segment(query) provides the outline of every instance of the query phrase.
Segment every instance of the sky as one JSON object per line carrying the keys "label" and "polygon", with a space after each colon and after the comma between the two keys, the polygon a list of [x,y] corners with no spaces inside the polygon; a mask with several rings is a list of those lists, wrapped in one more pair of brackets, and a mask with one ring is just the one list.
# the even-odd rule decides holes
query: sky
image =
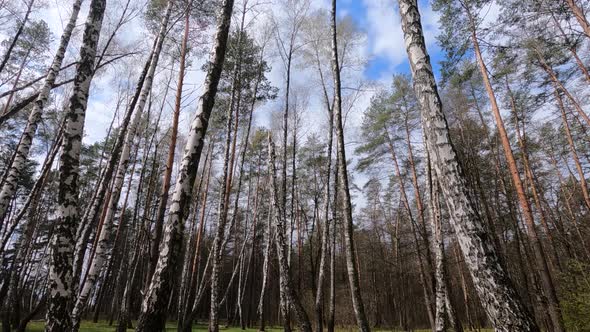
{"label": "sky", "polygon": [[[389,86],[393,73],[408,73],[409,70],[397,7],[396,0],[338,0],[337,5],[338,17],[350,16],[362,31],[366,32],[366,38],[361,51],[367,62],[360,72],[355,74],[358,79],[368,80],[383,86]],[[85,140],[88,143],[103,139],[112,116],[114,88],[113,81],[121,71],[116,67],[94,79],[89,106]],[[438,16],[432,10],[427,0],[420,0],[420,7],[427,46],[436,72],[438,72],[438,62],[441,58],[441,52],[436,42],[436,36],[438,32]],[[42,18],[47,21],[55,37],[55,43],[57,43],[65,22],[68,18],[72,1],[48,0],[48,7],[36,13],[37,18]],[[119,37],[122,42],[134,45],[144,40],[143,46],[147,49],[153,36],[145,31],[141,17],[137,17],[123,28]],[[204,80],[204,74],[200,69],[203,58],[193,59],[194,64],[187,75],[187,83],[194,88],[193,94],[197,94]],[[276,57],[270,61],[273,71],[269,76],[274,85],[281,87],[283,83],[282,65]],[[366,95],[359,99],[357,108],[357,119],[369,102],[372,92],[368,91]],[[116,1],[107,1],[107,16],[114,19],[120,10]],[[322,8],[329,9],[330,0],[311,0],[312,9]],[[88,0],[86,1],[78,20],[78,39],[81,34],[81,27],[87,13]],[[310,102],[312,107],[322,101],[312,95]],[[69,52],[71,56],[77,55],[78,51],[75,47],[70,47]],[[268,114],[256,117],[263,122],[268,122]],[[187,114],[181,121],[181,132],[183,122],[188,122],[191,116]],[[186,114],[194,112],[194,108],[188,107]],[[273,110],[274,105],[264,107]],[[301,71],[301,76],[310,75]],[[236,7],[241,1],[236,0]],[[305,82],[304,76],[300,81]],[[141,60],[136,62],[141,65]]]}
{"label": "sky", "polygon": [[[358,51],[367,60],[365,66],[348,75],[354,80],[370,82],[370,87],[360,94],[353,107],[347,116],[345,124],[347,156],[354,161],[354,149],[362,140],[358,133],[363,111],[367,108],[374,93],[381,87],[389,87],[394,73],[410,73],[396,0],[337,0],[337,14],[341,19],[349,16],[366,35]],[[95,77],[92,84],[86,119],[84,140],[87,144],[102,140],[105,136],[115,110],[117,89],[121,76],[129,71],[125,66],[134,66],[137,74],[145,60],[145,56],[137,56],[132,61],[112,66]],[[327,122],[327,117],[320,94],[315,93],[318,89],[309,88],[309,75],[318,75],[312,70],[296,66],[293,76],[293,87],[303,87],[307,106],[304,112],[305,122],[300,140],[313,133],[321,133]],[[192,65],[189,69],[185,78],[185,106],[181,112],[179,127],[180,134],[188,130],[190,121],[196,109],[196,102],[203,84],[205,74],[200,68],[207,56],[206,52],[190,59]],[[47,0],[48,6],[33,13],[33,18],[46,20],[54,36],[54,44],[47,57],[51,59],[64,26],[69,16],[73,0]],[[439,68],[438,63],[443,56],[436,40],[438,29],[438,16],[431,8],[428,0],[419,0],[423,27],[429,53],[436,73]],[[151,45],[154,36],[146,30],[140,14],[123,27],[118,37],[120,43],[145,52]],[[282,110],[282,97],[255,110],[255,125],[270,126],[272,115]],[[273,70],[267,75],[272,84],[280,88],[284,87],[284,70],[279,56],[272,56],[268,60]],[[88,10],[88,0],[84,4],[80,15],[74,41],[67,50],[70,61],[77,57],[83,26]],[[107,0],[107,18],[103,27],[104,32],[116,20],[121,9],[121,1]],[[311,10],[320,9],[330,10],[331,0],[311,0]],[[170,72],[169,65],[160,63],[157,76],[162,81]],[[360,188],[368,178],[365,174],[357,174],[354,181]],[[278,12],[282,9],[271,1],[270,9]],[[169,122],[171,112],[164,112],[164,123]],[[129,83],[133,86],[136,75],[130,75]],[[170,91],[168,99],[172,99],[175,91]],[[144,0],[133,0],[140,4],[144,4]],[[171,108],[173,103],[169,102],[165,107]],[[242,1],[236,0],[236,9]],[[233,25],[238,21],[234,14]]]}
{"label": "sky", "polygon": [[[399,16],[396,6],[396,0],[340,0],[337,5],[339,16],[349,15],[367,34],[367,54],[370,59],[364,71],[365,78],[373,80],[390,80],[392,73],[409,73],[409,66],[405,49]],[[432,9],[428,0],[420,0],[419,3],[425,37],[435,72],[438,72],[438,63],[441,58],[441,52],[436,42],[436,36],[438,32],[438,15]]]}

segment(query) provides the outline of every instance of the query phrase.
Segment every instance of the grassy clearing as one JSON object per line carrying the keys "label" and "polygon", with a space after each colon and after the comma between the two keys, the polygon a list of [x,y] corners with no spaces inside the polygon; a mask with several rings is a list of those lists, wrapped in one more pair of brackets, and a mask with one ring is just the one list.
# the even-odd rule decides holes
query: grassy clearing
{"label": "grassy clearing", "polygon": [[[111,332],[115,331],[116,327],[116,321],[113,326],[109,326],[107,321],[100,321],[97,323],[86,321],[81,322],[80,332]],[[28,324],[26,331],[29,332],[43,332],[45,327],[44,321],[33,321]],[[219,326],[221,331],[232,332],[244,332],[238,327],[234,327],[224,328],[223,326]],[[207,326],[200,324],[195,326],[194,324],[193,331],[201,331],[199,332],[207,331]],[[167,332],[176,331],[176,323],[168,323],[166,329]],[[283,329],[273,328],[267,328],[267,332],[279,332]],[[246,329],[246,332],[257,332],[257,329]],[[128,331],[133,331],[133,329],[128,329]]]}
{"label": "grassy clearing", "polygon": [[[96,323],[85,321],[81,323],[80,332],[111,332],[115,331],[116,325],[109,326],[107,321],[100,321]],[[44,332],[44,321],[34,321],[29,323],[26,332]],[[220,326],[220,331],[231,332],[244,332],[238,327],[231,327],[227,328]],[[200,332],[207,331],[207,326],[202,324],[193,326],[193,331],[198,331]],[[176,331],[176,323],[168,323],[166,329],[167,332]],[[354,332],[358,330],[354,328],[338,328],[336,332]],[[271,332],[281,332],[283,328],[267,328],[266,331]],[[398,332],[397,330],[385,329],[381,329],[373,331],[377,332]],[[258,332],[258,329],[246,329],[245,332]],[[427,332],[431,330],[414,330],[414,332]],[[494,330],[482,329],[481,332],[491,332]],[[133,331],[133,329],[128,329],[129,331]]]}

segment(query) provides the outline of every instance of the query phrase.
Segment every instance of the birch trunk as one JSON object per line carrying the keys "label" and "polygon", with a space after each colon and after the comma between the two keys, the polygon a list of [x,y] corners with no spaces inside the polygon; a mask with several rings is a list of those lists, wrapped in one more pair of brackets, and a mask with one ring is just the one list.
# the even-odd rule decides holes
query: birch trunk
{"label": "birch trunk", "polygon": [[142,304],[142,308],[137,327],[137,331],[160,331],[164,326],[167,313],[167,308],[174,279],[180,257],[180,250],[182,242],[184,223],[191,198],[193,186],[198,168],[204,140],[210,116],[212,111],[224,61],[234,0],[224,0],[221,5],[214,45],[210,60],[210,65],[205,80],[205,87],[204,92],[199,101],[199,109],[193,119],[184,152],[175,189],[172,198],[160,253],[154,274]]}
{"label": "birch trunk", "polygon": [[209,160],[207,171],[202,173],[203,178],[206,172],[206,181],[203,195],[201,201],[201,211],[199,219],[199,223],[195,243],[195,249],[191,277],[191,284],[189,285],[188,294],[182,320],[182,331],[187,332],[192,332],[193,312],[193,305],[195,298],[198,285],[198,277],[199,265],[201,258],[201,245],[205,224],[205,219],[207,208],[207,203],[212,166],[211,155],[214,148],[214,142],[209,143],[208,152],[206,155],[205,166],[207,165],[207,161]]}
{"label": "birch trunk", "polygon": [[261,289],[257,308],[257,312],[260,320],[260,324],[259,331],[265,331],[266,325],[265,327],[264,303],[267,284],[272,243],[272,217],[273,213],[272,206],[268,209],[267,225],[265,232],[265,247],[263,256],[262,279]]}
{"label": "birch trunk", "polygon": [[334,179],[333,183],[334,187],[334,194],[332,208],[332,226],[330,252],[330,292],[328,313],[327,326],[327,332],[334,332],[335,328],[335,313],[336,305],[335,301],[336,293],[335,285],[336,281],[335,276],[336,252],[336,230],[337,222],[340,217],[338,213],[339,189],[338,172],[340,163],[339,154],[336,154],[336,158],[334,168]]}
{"label": "birch trunk", "polygon": [[74,90],[64,114],[67,120],[63,135],[60,159],[57,216],[55,233],[51,240],[51,248],[48,282],[48,291],[49,295],[45,331],[50,332],[70,331],[72,322],[70,318],[71,303],[73,299],[72,278],[73,253],[75,241],[74,236],[79,219],[78,212],[78,193],[79,159],[84,126],[84,122],[97,47],[106,5],[106,0],[92,0],[85,28],[78,66],[74,84]]}
{"label": "birch trunk", "polygon": [[[42,87],[40,89],[34,105],[28,118],[26,126],[22,134],[14,155],[6,177],[0,192],[0,220],[4,217],[11,201],[17,189],[18,185],[17,181],[24,167],[30,151],[33,141],[44,107],[48,100],[49,94],[54,84],[62,64],[73,30],[75,26],[80,9],[83,0],[76,0],[73,6],[72,13],[61,37],[59,46],[49,69]],[[80,83],[80,81],[75,82]]]}
{"label": "birch trunk", "polygon": [[[232,189],[228,186],[230,169],[229,169],[233,115],[233,110],[231,105],[227,112],[226,134],[224,150],[223,169],[223,175],[221,180],[220,195],[218,210],[218,220],[212,250],[213,250],[211,278],[211,299],[208,332],[219,332],[218,317],[220,302],[218,298],[219,294],[219,275],[221,267],[221,261],[224,247],[223,243],[224,239],[229,201],[229,197]],[[233,91],[231,96],[234,96],[237,82],[237,68],[234,73]],[[229,104],[233,104],[232,100]]]}
{"label": "birch trunk", "polygon": [[445,118],[425,43],[416,0],[398,0],[406,48],[410,62],[414,81],[414,90],[422,109],[421,115],[423,131],[426,138],[426,145],[431,158],[436,177],[440,184],[451,218],[451,222],[456,234],[483,306],[496,331],[539,331],[531,315],[527,311],[501,264],[490,237],[486,234],[483,221],[475,209],[475,203],[467,188],[467,182],[458,161],[456,152],[450,140],[448,125]]}
{"label": "birch trunk", "polygon": [[[331,168],[333,136],[333,128],[334,124],[333,119],[333,110],[328,107],[329,117],[329,130],[327,147],[326,186],[324,194],[324,228],[322,232],[321,245],[321,249],[319,267],[317,287],[316,291],[315,306],[317,327],[316,328],[318,332],[322,332],[323,328],[323,289],[326,267],[326,263],[328,259],[328,255],[330,227],[329,213],[330,211],[330,178],[332,170]],[[326,102],[329,107],[328,99],[326,94]]]}
{"label": "birch trunk", "polygon": [[[109,160],[99,182],[97,189],[94,193],[89,206],[85,211],[82,221],[78,226],[76,234],[77,241],[76,244],[74,266],[74,277],[76,278],[81,274],[81,270],[86,248],[86,244],[90,235],[91,227],[95,222],[101,209],[99,208],[104,205],[105,196],[109,187],[112,183],[112,175],[119,160],[133,111],[142,92],[144,83],[153,57],[153,49],[143,69],[137,84],[135,94],[120,125],[121,129],[114,144]],[[108,205],[109,196],[107,195],[106,199]],[[106,212],[106,208],[101,211]]]}
{"label": "birch trunk", "polygon": [[293,282],[289,271],[288,260],[286,228],[286,221],[279,202],[276,177],[275,152],[274,143],[269,133],[269,163],[271,182],[271,199],[274,211],[274,227],[276,231],[275,236],[275,242],[277,250],[277,254],[279,263],[279,272],[281,276],[280,281],[280,287],[284,292],[285,300],[293,308],[298,321],[299,327],[302,332],[312,332],[312,327],[308,317],[299,299],[298,295],[293,287]]}
{"label": "birch trunk", "polygon": [[430,221],[433,232],[433,245],[435,260],[435,327],[434,331],[438,332],[442,332],[446,331],[451,323],[454,331],[459,332],[463,331],[462,327],[451,304],[445,266],[444,247],[444,243],[442,227],[442,213],[440,203],[440,189],[436,180],[432,176],[430,162],[428,161],[427,169],[429,189],[429,199]]}
{"label": "birch trunk", "polygon": [[[232,86],[230,105],[227,111],[226,136],[224,151],[223,175],[220,191],[222,197],[219,201],[218,214],[218,222],[213,244],[213,257],[211,275],[211,299],[208,332],[218,332],[219,328],[218,321],[219,307],[221,303],[218,298],[219,294],[219,277],[221,266],[221,261],[225,247],[225,238],[229,239],[231,234],[226,235],[225,233],[232,183],[233,167],[235,156],[235,145],[237,141],[237,133],[239,117],[239,112],[241,69],[242,39],[247,2],[244,0],[242,11],[240,29],[238,32],[237,49],[238,59],[233,69]],[[236,109],[235,118],[233,145],[232,144],[232,123],[234,120],[234,108]],[[239,199],[239,193],[241,185],[241,172],[238,188],[236,195],[236,205]],[[230,233],[235,220],[235,213],[230,226]],[[244,153],[247,147],[244,146]]]}
{"label": "birch trunk", "polygon": [[335,97],[333,106],[334,108],[337,145],[337,152],[340,162],[338,165],[338,180],[340,183],[339,188],[344,219],[345,234],[344,238],[345,244],[347,271],[353,307],[357,323],[361,332],[369,332],[370,328],[368,320],[366,316],[360,288],[358,269],[356,263],[357,261],[354,240],[351,197],[350,197],[344,140],[340,73],[338,54],[336,22],[336,0],[332,0],[331,23],[332,61],[332,68],[334,80]]}
{"label": "birch trunk", "polygon": [[153,275],[153,270],[157,262],[158,254],[158,248],[160,243],[165,211],[168,199],[172,170],[174,162],[174,157],[178,131],[178,122],[181,105],[183,84],[185,73],[185,67],[187,43],[189,36],[189,16],[192,5],[192,0],[188,5],[185,15],[185,24],[183,36],[181,44],[181,51],[179,63],[179,74],[176,93],[175,102],[168,154],[167,156],[166,167],[163,177],[162,185],[155,223],[155,234],[151,249],[150,268],[149,273]]}
{"label": "birch trunk", "polygon": [[115,176],[104,222],[102,229],[100,233],[94,258],[92,262],[73,309],[72,316],[75,331],[79,326],[80,314],[86,303],[87,299],[95,285],[99,274],[103,267],[108,255],[108,246],[111,235],[114,215],[116,211],[130,159],[130,153],[138,126],[146,103],[147,97],[151,89],[159,57],[172,9],[173,2],[169,1],[167,6],[166,13],[162,21],[158,39],[146,78],[132,120],[129,124],[125,137],[118,164],[117,171]]}

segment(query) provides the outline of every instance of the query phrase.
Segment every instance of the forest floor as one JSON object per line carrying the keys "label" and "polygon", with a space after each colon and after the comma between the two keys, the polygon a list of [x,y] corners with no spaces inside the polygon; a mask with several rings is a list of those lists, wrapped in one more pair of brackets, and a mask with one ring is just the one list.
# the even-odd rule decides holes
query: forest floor
{"label": "forest floor", "polygon": [[[110,326],[107,321],[99,321],[97,324],[89,321],[82,321],[80,329],[81,332],[108,332],[115,331],[116,325]],[[31,321],[27,327],[26,332],[44,332],[44,321]],[[244,332],[238,327],[231,327],[227,328],[220,326],[220,331],[231,332]],[[193,327],[193,331],[207,331],[207,325],[198,324]],[[166,331],[176,331],[176,324],[171,322],[167,324]],[[283,330],[282,328],[267,328],[266,331],[271,332],[279,332]],[[396,330],[380,329],[379,332],[396,332]],[[337,329],[337,331],[342,332],[355,331],[350,329]],[[245,332],[258,332],[258,329],[246,329]],[[416,332],[429,331],[431,330],[414,330]],[[482,332],[489,330],[481,330]],[[133,331],[133,328],[128,330]]]}

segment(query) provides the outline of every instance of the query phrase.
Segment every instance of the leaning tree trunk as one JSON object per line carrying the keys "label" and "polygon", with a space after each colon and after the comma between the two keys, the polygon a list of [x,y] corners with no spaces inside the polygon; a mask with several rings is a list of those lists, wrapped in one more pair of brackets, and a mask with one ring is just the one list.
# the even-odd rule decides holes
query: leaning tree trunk
{"label": "leaning tree trunk", "polygon": [[[3,71],[11,56],[12,52],[18,41],[25,27],[28,22],[31,11],[35,0],[30,0],[27,6],[27,11],[26,9],[25,15],[22,22],[20,23],[18,28],[14,36],[9,44],[0,64],[0,74]],[[77,13],[74,14],[77,16]]]}
{"label": "leaning tree trunk", "polygon": [[357,265],[355,264],[356,260],[356,254],[354,240],[353,228],[352,207],[348,181],[348,175],[344,142],[343,123],[340,72],[340,67],[338,57],[337,41],[336,18],[336,0],[332,0],[331,24],[332,60],[332,68],[334,80],[334,85],[335,95],[333,107],[334,107],[336,136],[337,142],[337,152],[339,160],[338,169],[339,192],[341,200],[345,233],[344,238],[345,242],[346,260],[348,276],[353,307],[358,326],[361,332],[369,332],[370,328],[368,320],[366,316],[360,289],[360,285]]}
{"label": "leaning tree trunk", "polygon": [[562,96],[556,87],[554,94],[555,94],[557,103],[561,114],[563,125],[568,143],[569,148],[577,170],[580,180],[579,180],[581,189],[585,204],[590,212],[590,194],[588,186],[580,160],[574,142],[568,121]]}
{"label": "leaning tree trunk", "polygon": [[92,290],[95,286],[99,275],[108,256],[108,244],[111,237],[111,232],[114,215],[116,211],[130,159],[130,153],[138,126],[146,103],[147,97],[151,89],[159,57],[172,9],[172,1],[169,1],[167,6],[166,13],[162,21],[157,43],[154,52],[148,72],[145,78],[145,82],[134,113],[133,119],[127,128],[125,137],[110,197],[107,208],[103,226],[98,239],[96,251],[88,272],[74,306],[72,313],[72,318],[75,330],[79,329],[80,315]]}
{"label": "leaning tree trunk", "polygon": [[[211,332],[219,332],[218,317],[220,302],[218,298],[219,288],[219,276],[220,272],[224,238],[228,212],[229,198],[231,190],[228,186],[229,178],[229,162],[230,158],[233,111],[231,106],[227,110],[226,131],[223,165],[223,175],[221,179],[220,196],[218,210],[218,221],[212,248],[213,252],[212,260],[211,281],[211,300],[208,331]],[[237,69],[235,69],[232,96],[234,96],[237,82]],[[233,104],[232,100],[229,104]]]}
{"label": "leaning tree trunk", "polygon": [[442,189],[451,218],[451,223],[457,236],[476,289],[481,299],[482,304],[492,324],[497,331],[540,331],[533,318],[523,304],[506,272],[501,265],[490,237],[485,231],[483,220],[476,211],[474,199],[467,188],[467,182],[450,139],[448,126],[443,111],[429,57],[426,48],[416,0],[398,0],[403,32],[414,81],[414,91],[422,109],[421,120],[427,147],[437,179]]}
{"label": "leaning tree trunk", "polygon": [[[531,240],[534,248],[534,258],[536,262],[535,266],[540,276],[541,284],[547,300],[547,306],[549,315],[553,328],[557,332],[564,331],[563,321],[561,311],[554,284],[551,275],[545,251],[537,232],[533,214],[524,186],[522,182],[516,162],[499,108],[493,88],[489,78],[488,70],[484,62],[476,32],[475,22],[471,12],[467,9],[470,24],[471,38],[474,47],[474,51],[478,65],[486,91],[490,100],[492,110],[510,173],[512,180],[526,225],[527,233]],[[586,115],[582,110],[582,114]]]}
{"label": "leaning tree trunk", "polygon": [[158,257],[158,250],[161,239],[165,210],[167,205],[173,165],[178,131],[178,124],[181,105],[183,84],[185,73],[185,69],[187,42],[189,35],[189,15],[192,4],[192,0],[186,9],[183,36],[181,44],[181,51],[179,63],[179,71],[172,124],[169,146],[165,169],[162,180],[162,184],[155,222],[155,233],[151,248],[149,265],[148,278],[152,276]]}
{"label": "leaning tree trunk", "polygon": [[74,236],[79,219],[78,212],[78,193],[79,161],[86,109],[88,100],[90,84],[94,73],[94,64],[98,42],[106,5],[106,0],[92,0],[85,28],[78,66],[73,91],[68,107],[65,111],[65,116],[67,120],[62,141],[62,152],[60,157],[57,218],[54,236],[51,240],[51,260],[49,265],[48,288],[49,296],[45,331],[69,331],[71,327],[70,311],[73,293],[72,286],[72,276],[73,254],[75,241]]}
{"label": "leaning tree trunk", "polygon": [[578,5],[575,1],[576,0],[565,0],[566,3],[574,15],[576,19],[582,28],[583,30],[585,35],[589,38],[590,38],[590,24],[587,19],[584,13],[584,9]]}
{"label": "leaning tree trunk", "polygon": [[321,248],[317,287],[315,301],[315,305],[317,328],[316,328],[318,332],[322,332],[323,328],[323,296],[324,290],[323,286],[325,277],[326,265],[328,258],[330,220],[330,181],[332,169],[332,156],[333,134],[334,129],[333,112],[329,104],[327,94],[325,94],[326,103],[328,107],[329,117],[329,128],[327,148],[326,185],[324,195],[324,204],[323,208],[324,218],[324,228],[322,232],[321,244]]}
{"label": "leaning tree trunk", "polygon": [[63,61],[67,47],[77,20],[81,5],[83,0],[76,0],[74,3],[72,13],[61,37],[59,46],[48,72],[42,87],[40,89],[34,105],[28,118],[26,126],[22,134],[14,155],[6,177],[0,192],[0,220],[2,220],[6,212],[12,198],[18,187],[17,181],[25,166],[37,127],[40,120],[43,109],[48,100],[49,94],[54,84]]}
{"label": "leaning tree trunk", "polygon": [[[208,332],[219,332],[219,308],[220,304],[219,297],[219,277],[225,243],[224,238],[230,199],[233,169],[233,165],[235,153],[235,143],[237,140],[237,136],[239,109],[241,70],[242,39],[246,9],[246,2],[244,2],[240,30],[238,31],[237,50],[238,59],[233,68],[231,98],[227,112],[226,137],[224,149],[223,174],[220,190],[221,197],[219,201],[218,212],[218,221],[212,249],[213,251],[211,275],[211,296]],[[236,108],[235,131],[234,144],[232,150],[232,127],[234,106]],[[230,229],[230,234],[235,220],[234,215]],[[239,198],[239,193],[240,187],[236,195],[236,202]],[[241,173],[239,186],[241,186]],[[244,145],[243,152],[247,149]]]}
{"label": "leaning tree trunk", "polygon": [[444,251],[444,243],[442,227],[442,213],[440,203],[440,189],[436,180],[432,175],[430,161],[427,151],[427,169],[429,196],[429,203],[430,223],[433,234],[433,239],[432,243],[435,259],[434,265],[435,281],[435,326],[434,331],[439,332],[443,332],[448,330],[450,323],[456,332],[463,332],[462,326],[455,312],[450,299],[447,281]]}
{"label": "leaning tree trunk", "polygon": [[272,213],[273,215],[272,207],[269,207],[268,212],[267,224],[265,232],[265,247],[263,255],[262,277],[261,288],[257,309],[260,321],[259,331],[264,332],[266,327],[265,324],[265,313],[264,308],[265,296],[267,285],[269,270],[272,241]]}
{"label": "leaning tree trunk", "polygon": [[[112,175],[118,163],[125,140],[126,134],[132,114],[143,91],[143,87],[154,53],[153,49],[145,64],[137,84],[134,96],[128,107],[119,127],[120,129],[117,138],[111,151],[111,154],[102,175],[97,188],[94,193],[89,205],[86,209],[81,222],[78,226],[76,234],[77,241],[74,256],[74,278],[78,278],[81,272],[83,262],[87,243],[89,238],[92,226],[97,218],[108,188],[112,182]],[[157,40],[154,45],[155,48]]]}
{"label": "leaning tree trunk", "polygon": [[280,281],[280,287],[284,292],[285,299],[293,308],[298,321],[299,327],[302,332],[312,332],[312,327],[308,317],[293,286],[293,282],[289,272],[286,232],[286,221],[279,200],[276,177],[275,152],[274,141],[269,133],[269,162],[271,189],[271,199],[274,211],[274,227],[276,231],[275,236],[275,240],[279,265]]}
{"label": "leaning tree trunk", "polygon": [[137,331],[160,331],[164,326],[167,313],[167,308],[180,257],[180,249],[182,244],[184,223],[190,204],[193,186],[196,176],[203,147],[204,138],[214,104],[225,56],[233,5],[233,0],[224,0],[222,4],[212,53],[210,61],[211,65],[208,70],[205,82],[205,90],[199,101],[200,107],[193,119],[184,152],[175,189],[173,194],[159,258],[154,274],[142,304],[142,308],[137,327]]}

